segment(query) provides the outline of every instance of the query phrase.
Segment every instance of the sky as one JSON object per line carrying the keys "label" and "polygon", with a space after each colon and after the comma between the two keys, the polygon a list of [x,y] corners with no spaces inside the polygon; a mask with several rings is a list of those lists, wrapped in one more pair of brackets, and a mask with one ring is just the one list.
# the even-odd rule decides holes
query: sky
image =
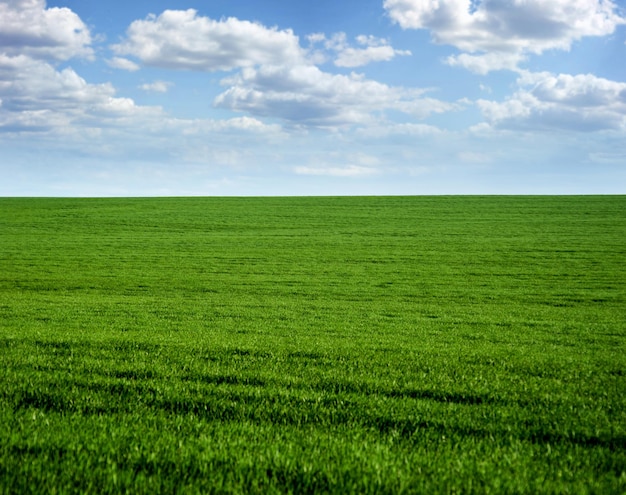
{"label": "sky", "polygon": [[626,0],[154,0],[0,0],[0,196],[224,196],[498,194],[626,194]]}

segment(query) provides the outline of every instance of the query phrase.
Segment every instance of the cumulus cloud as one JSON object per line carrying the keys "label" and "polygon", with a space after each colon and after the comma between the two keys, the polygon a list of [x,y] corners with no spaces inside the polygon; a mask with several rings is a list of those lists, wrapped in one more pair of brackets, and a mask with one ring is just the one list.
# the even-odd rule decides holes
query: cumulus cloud
{"label": "cumulus cloud", "polygon": [[67,132],[80,129],[87,135],[94,129],[99,129],[161,115],[160,108],[137,106],[132,99],[117,97],[111,84],[90,84],[69,67],[59,70],[57,63],[75,57],[92,58],[91,37],[88,29],[77,15],[67,8],[46,8],[45,0],[12,0],[0,2],[0,109],[0,132]]}
{"label": "cumulus cloud", "polygon": [[[46,62],[24,56],[12,57],[0,54],[0,132],[87,132],[91,129],[142,129],[148,133],[164,133],[168,135],[203,136],[214,133],[243,133],[270,136],[280,136],[280,127],[274,124],[266,124],[252,117],[240,117],[224,120],[198,119],[177,119],[169,116],[159,107],[138,105],[130,98],[118,97],[111,83],[90,84],[69,67],[60,71]],[[160,83],[169,84],[158,81],[149,86],[158,88]]]}
{"label": "cumulus cloud", "polygon": [[286,66],[282,65],[243,69],[239,74],[222,82],[231,87],[216,98],[214,103],[217,107],[247,112],[260,117],[276,117],[296,125],[333,126],[352,124],[365,124],[372,121],[373,113],[388,110],[396,110],[422,118],[434,113],[440,113],[457,109],[458,105],[423,97],[424,90],[398,88],[365,78],[361,75],[353,73],[349,75],[327,73],[312,65]]}
{"label": "cumulus cloud", "polygon": [[[459,106],[423,96],[424,90],[395,88],[367,79],[357,74],[343,75],[324,72],[316,66],[330,53],[337,67],[355,67],[378,61],[385,61],[411,52],[393,49],[387,40],[371,36],[361,35],[356,38],[356,47],[350,46],[344,33],[339,33],[329,38],[320,33],[308,35],[310,46],[303,49],[298,38],[292,31],[266,27],[259,23],[231,18],[216,20],[199,15],[196,10],[168,10],[157,16],[153,15],[132,23],[127,31],[125,40],[112,47],[118,56],[111,62],[122,68],[134,68],[128,56],[146,65],[175,69],[202,71],[239,71],[221,82],[228,88],[213,101],[216,107],[245,112],[257,118],[277,118],[296,126],[313,126],[330,127],[349,124],[364,124],[373,119],[374,114],[390,110],[397,110],[422,119],[432,114],[456,110]],[[321,44],[325,52],[315,49]]]}
{"label": "cumulus cloud", "polygon": [[223,19],[218,21],[198,15],[195,9],[187,10],[167,10],[158,16],[152,15],[145,19],[133,22],[127,30],[126,38],[122,43],[112,46],[116,54],[137,57],[144,65],[176,69],[184,69],[202,71],[224,71],[261,64],[292,64],[300,62],[304,56],[304,52],[300,46],[298,37],[290,30],[279,30],[275,28],[268,28],[258,23],[232,18]]}
{"label": "cumulus cloud", "polygon": [[65,60],[75,57],[92,58],[91,37],[89,30],[79,17],[68,8],[46,8],[46,0],[5,0],[0,2],[0,51],[8,56],[27,55],[34,58],[56,60]]}
{"label": "cumulus cloud", "polygon": [[9,131],[45,131],[64,128],[76,124],[103,126],[109,125],[113,122],[133,117],[160,115],[160,109],[153,107],[139,107],[131,99],[116,97],[114,88],[109,84],[89,84],[69,67],[59,71],[49,63],[22,55],[13,57],[0,54],[0,98],[2,102],[0,109],[0,130]]}
{"label": "cumulus cloud", "polygon": [[579,131],[626,130],[626,83],[613,81],[588,74],[577,75],[523,72],[517,82],[518,90],[509,98],[503,102],[480,100],[477,103],[488,123],[497,128],[508,129],[536,129],[547,128]]}
{"label": "cumulus cloud", "polygon": [[435,43],[453,45],[464,52],[480,54],[471,57],[465,54],[447,59],[450,64],[462,66],[481,73],[498,69],[509,69],[530,53],[538,54],[550,49],[568,49],[573,42],[587,36],[603,36],[613,33],[618,25],[626,23],[626,19],[620,16],[614,3],[610,0],[498,0],[384,0],[384,7],[390,17],[404,29],[429,29]]}
{"label": "cumulus cloud", "polygon": [[[0,126],[0,132],[76,132],[87,134],[105,129],[142,129],[149,132],[189,135],[206,133],[245,132],[250,133],[279,134],[276,125],[266,125],[254,118],[244,117],[222,121],[177,119],[167,116],[161,108],[137,105],[132,99],[117,96],[115,88],[109,83],[91,85],[70,67],[59,70],[54,63],[73,56],[90,56],[91,52],[87,45],[90,41],[89,34],[79,17],[67,9],[45,9],[45,2],[36,0],[13,0],[9,2],[0,0]],[[108,61],[109,66],[135,71],[140,67],[126,58],[116,57]],[[141,89],[148,91],[165,92],[173,85],[163,80],[141,85]]]}

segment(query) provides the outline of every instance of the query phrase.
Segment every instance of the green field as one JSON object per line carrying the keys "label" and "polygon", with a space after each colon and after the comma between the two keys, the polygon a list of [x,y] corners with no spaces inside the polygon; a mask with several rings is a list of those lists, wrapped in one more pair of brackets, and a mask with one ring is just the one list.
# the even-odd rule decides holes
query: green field
{"label": "green field", "polygon": [[626,494],[626,196],[582,197],[382,197],[298,198],[0,199],[0,493],[459,493]]}

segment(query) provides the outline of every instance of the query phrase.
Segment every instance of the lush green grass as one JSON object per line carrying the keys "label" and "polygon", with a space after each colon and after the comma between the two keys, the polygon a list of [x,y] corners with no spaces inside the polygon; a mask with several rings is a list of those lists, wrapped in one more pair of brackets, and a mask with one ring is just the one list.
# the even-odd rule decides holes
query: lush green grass
{"label": "lush green grass", "polygon": [[362,493],[626,493],[626,196],[612,197],[256,198],[117,199],[0,199],[0,493],[311,492]]}

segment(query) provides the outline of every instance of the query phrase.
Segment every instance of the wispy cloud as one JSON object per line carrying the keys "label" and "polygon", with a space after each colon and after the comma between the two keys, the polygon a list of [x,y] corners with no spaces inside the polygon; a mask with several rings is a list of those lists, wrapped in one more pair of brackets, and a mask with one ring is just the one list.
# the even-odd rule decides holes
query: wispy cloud
{"label": "wispy cloud", "polygon": [[386,62],[391,60],[397,56],[404,56],[411,55],[410,50],[404,50],[394,49],[390,44],[388,40],[369,35],[360,35],[356,37],[357,47],[351,46],[345,33],[339,32],[328,38],[322,33],[316,33],[308,37],[313,47],[321,44],[325,50],[333,54],[334,64],[338,67],[344,67],[353,68],[367,65],[373,62]]}
{"label": "wispy cloud", "polygon": [[112,68],[124,70],[132,72],[139,71],[140,67],[138,64],[128,59],[121,57],[114,57],[111,59],[107,60],[107,64]]}
{"label": "wispy cloud", "polygon": [[164,93],[168,92],[173,85],[173,83],[165,81],[155,81],[151,83],[145,83],[140,85],[139,88],[145,91],[152,92]]}
{"label": "wispy cloud", "polygon": [[297,166],[293,169],[296,174],[303,175],[323,176],[340,177],[359,177],[375,175],[380,172],[377,169],[370,167],[355,165],[349,165],[344,167],[334,166]]}

